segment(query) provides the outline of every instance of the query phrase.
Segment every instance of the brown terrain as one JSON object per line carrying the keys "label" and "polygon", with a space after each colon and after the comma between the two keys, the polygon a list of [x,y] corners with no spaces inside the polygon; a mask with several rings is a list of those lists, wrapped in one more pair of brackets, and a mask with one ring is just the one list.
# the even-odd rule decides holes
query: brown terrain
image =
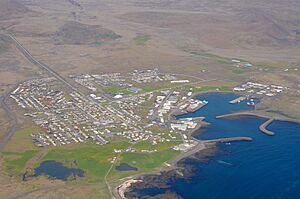
{"label": "brown terrain", "polygon": [[[35,58],[47,64],[56,71],[65,76],[82,73],[126,72],[134,69],[158,67],[164,72],[181,73],[207,79],[217,79],[214,83],[219,85],[227,83],[235,85],[249,79],[253,79],[262,82],[281,84],[294,89],[291,95],[283,96],[272,101],[264,101],[264,107],[294,118],[300,118],[300,95],[299,90],[300,78],[300,0],[294,0],[144,0],[85,0],[38,0],[0,0],[0,94],[4,97],[18,82],[47,74],[29,62],[18,50],[7,34],[13,34],[21,44],[29,50]],[[0,162],[0,198],[76,198],[88,198],[85,194],[93,190],[97,190],[97,186],[76,188],[66,185],[61,182],[49,181],[43,178],[34,180],[31,184],[24,182],[20,183],[13,178],[4,174]],[[241,74],[235,72],[231,62],[232,58],[243,59],[258,66]],[[4,109],[0,109],[0,140],[9,127],[9,115]],[[298,72],[283,72],[288,67],[298,68]],[[139,43],[135,39],[146,34],[148,38]],[[23,124],[27,123],[21,119],[18,124]]]}

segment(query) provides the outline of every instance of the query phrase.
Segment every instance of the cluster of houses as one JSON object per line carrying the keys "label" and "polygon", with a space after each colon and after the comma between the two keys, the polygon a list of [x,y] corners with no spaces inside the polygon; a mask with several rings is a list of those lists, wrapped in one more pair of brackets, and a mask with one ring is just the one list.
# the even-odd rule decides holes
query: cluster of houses
{"label": "cluster of houses", "polygon": [[179,105],[179,109],[184,113],[185,112],[193,112],[199,109],[208,104],[208,102],[204,100],[203,101],[201,100],[196,99],[192,98],[189,99],[184,101],[184,102]]}
{"label": "cluster of houses", "polygon": [[237,59],[233,59],[231,60],[233,64],[234,62],[234,66],[238,67],[242,67],[249,68],[253,66],[251,63],[243,62]]}
{"label": "cluster of houses", "polygon": [[[171,129],[175,131],[179,130],[180,131],[186,131],[190,129],[194,129],[196,128],[198,124],[197,121],[196,121],[192,118],[187,118],[183,119],[177,120],[172,123],[171,124]],[[183,138],[187,139],[186,137]],[[187,135],[182,135],[185,136]]]}
{"label": "cluster of houses", "polygon": [[265,96],[272,97],[277,95],[278,94],[283,92],[288,89],[287,87],[276,85],[270,84],[272,85],[267,84],[263,84],[254,82],[247,82],[237,87],[233,88],[233,91],[238,92],[242,92],[246,93],[250,95]]}
{"label": "cluster of houses", "polygon": [[154,108],[149,110],[148,114],[148,118],[149,117],[163,125],[165,124],[166,116],[175,106],[178,101],[180,96],[179,97],[180,92],[176,91],[173,91],[168,90],[164,91],[161,91],[156,97],[155,103],[154,104]]}
{"label": "cluster of houses", "polygon": [[[114,86],[126,88],[129,92],[138,93],[143,89],[135,88],[132,82],[141,83],[139,84],[147,83],[165,81],[170,81],[171,83],[175,83],[178,81],[175,76],[168,74],[162,74],[157,68],[152,70],[136,70],[126,75],[122,75],[119,73],[92,74],[73,75],[69,77],[82,86],[94,92],[98,91],[100,87],[110,87]],[[188,82],[188,80],[183,80]]]}
{"label": "cluster of houses", "polygon": [[192,148],[196,146],[198,142],[196,141],[191,141],[189,142],[185,142],[176,146],[173,146],[172,148],[177,151],[181,151],[185,152],[190,150]]}
{"label": "cluster of houses", "polygon": [[[52,78],[40,79],[30,80],[20,84],[11,94],[11,98],[15,100],[18,105],[26,111],[25,116],[31,117],[33,122],[41,128],[40,132],[34,132],[31,136],[34,143],[38,146],[42,147],[51,145],[56,146],[74,143],[83,142],[90,140],[98,144],[105,144],[109,142],[103,138],[103,132],[102,134],[93,122],[97,116],[96,112],[100,111],[99,110],[94,103],[89,103],[83,99],[79,93],[73,92],[69,93],[70,100],[66,99],[67,94],[63,91],[58,89],[59,84]],[[83,128],[79,126],[87,126]],[[109,123],[109,121],[105,121],[104,122]]]}
{"label": "cluster of houses", "polygon": [[98,90],[99,86],[115,86],[126,87],[130,87],[133,85],[132,84],[125,81],[127,80],[123,77],[122,77],[120,73],[107,73],[105,74],[84,74],[82,75],[70,76],[74,81],[83,86],[94,92]]}
{"label": "cluster of houses", "polygon": [[32,133],[31,137],[33,142],[39,147],[67,145],[73,143],[80,143],[89,141],[93,141],[97,144],[107,144],[110,137],[115,136],[121,136],[133,142],[144,141],[148,140],[155,144],[159,142],[169,141],[177,137],[155,133],[148,129],[150,126],[141,122],[142,116],[137,113],[137,107],[153,98],[153,92],[133,96],[114,101],[114,103],[108,103],[104,105],[94,100],[99,96],[89,95],[85,96],[75,91],[68,92],[61,87],[61,84],[53,78],[40,79],[30,80],[22,83],[11,93],[11,97],[18,105],[24,109],[25,113],[24,115],[30,117],[35,124],[40,127],[40,130]]}
{"label": "cluster of houses", "polygon": [[[80,75],[71,77],[74,81],[90,90],[90,93],[84,94],[77,90],[69,90],[62,85],[54,78],[44,78],[29,80],[22,83],[12,92],[10,96],[24,111],[24,116],[31,117],[32,121],[41,128],[31,134],[32,141],[39,147],[68,145],[74,143],[81,143],[90,141],[101,145],[109,143],[110,137],[117,136],[122,137],[127,139],[131,142],[148,141],[153,144],[157,144],[161,142],[168,142],[178,139],[177,134],[185,140],[189,140],[186,136],[182,136],[183,131],[196,128],[197,124],[196,120],[189,119],[176,121],[170,116],[174,110],[181,111],[192,112],[205,105],[206,102],[192,98],[192,94],[191,90],[177,89],[167,89],[154,92],[141,92],[140,88],[136,88],[129,82],[146,83],[161,81],[176,81],[175,76],[168,74],[162,74],[156,69],[141,71],[136,70],[128,76],[123,76],[119,73],[113,73],[97,75],[93,74]],[[124,97],[107,99],[106,93],[95,91],[107,86],[121,86],[136,94]],[[168,130],[161,132],[156,132],[155,128],[164,128]]]}
{"label": "cluster of houses", "polygon": [[147,83],[165,81],[171,81],[176,80],[176,77],[170,74],[164,74],[160,73],[160,72],[156,67],[155,69],[143,70],[135,70],[131,73],[130,74],[132,77],[132,81],[134,81],[138,83]]}
{"label": "cluster of houses", "polygon": [[[189,130],[195,129],[198,125],[198,120],[190,119],[192,118],[176,120],[173,115],[181,114],[189,112],[193,112],[206,105],[208,102],[192,98],[192,95],[191,91],[184,91],[186,90],[176,91],[167,90],[165,91],[161,91],[157,96],[154,104],[154,108],[149,110],[148,114],[148,118],[150,118],[153,123],[157,123],[162,127],[167,127],[176,132],[183,132]],[[185,140],[189,139],[183,134],[184,141]]]}

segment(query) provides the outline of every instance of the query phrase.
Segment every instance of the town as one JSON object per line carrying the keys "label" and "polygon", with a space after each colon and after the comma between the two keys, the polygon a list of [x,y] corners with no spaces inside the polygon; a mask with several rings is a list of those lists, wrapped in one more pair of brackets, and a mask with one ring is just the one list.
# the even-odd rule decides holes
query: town
{"label": "town", "polygon": [[[177,140],[181,140],[184,145],[177,146],[176,149],[181,148],[186,151],[187,146],[194,147],[193,140],[189,135],[189,132],[199,128],[204,118],[195,118],[177,119],[176,116],[195,111],[207,105],[209,102],[199,100],[193,97],[193,89],[189,87],[190,80],[179,79],[174,75],[160,73],[158,69],[151,70],[139,70],[123,75],[119,73],[101,74],[87,74],[70,76],[77,84],[83,88],[81,91],[69,90],[63,87],[57,79],[53,78],[45,78],[29,80],[20,84],[9,96],[25,111],[24,115],[30,117],[35,124],[41,127],[41,132],[36,132],[31,134],[32,140],[37,147],[56,146],[92,141],[97,144],[102,145],[109,143],[110,139],[116,136],[126,139],[133,143],[141,141],[148,141],[154,145],[163,142],[168,142]],[[250,96],[254,96],[264,95],[270,97],[277,95],[288,88],[274,85],[268,85],[252,82],[246,82],[240,86],[232,89],[236,92],[242,92],[245,94],[229,103],[236,103],[245,99]],[[169,85],[165,88],[155,87],[156,82]],[[255,102],[251,98],[250,105]],[[174,86],[174,81],[179,87]]]}
{"label": "town", "polygon": [[271,85],[263,84],[255,82],[247,82],[235,88],[234,87],[233,91],[238,92],[244,92],[248,94],[259,96],[265,95],[266,96],[271,97],[275,96],[280,93],[287,90],[289,88],[279,85]]}
{"label": "town", "polygon": [[[79,92],[65,88],[54,78],[45,78],[29,80],[22,83],[12,92],[10,96],[23,110],[25,116],[30,117],[35,124],[41,128],[41,132],[35,132],[31,134],[32,140],[37,147],[58,146],[74,143],[80,143],[91,141],[101,145],[109,143],[110,139],[115,136],[123,137],[133,143],[141,141],[148,141],[154,144],[162,142],[168,142],[179,139],[186,143],[191,143],[190,138],[183,133],[188,129],[194,129],[198,126],[197,119],[177,120],[172,116],[179,113],[192,112],[208,103],[197,100],[192,98],[192,91],[188,89],[167,89],[149,91],[145,91],[141,88],[135,87],[137,85],[143,85],[155,82],[172,82],[176,80],[175,76],[168,74],[161,74],[157,69],[152,70],[140,71],[136,70],[123,77],[120,73],[104,74],[89,74],[74,76],[69,76],[88,92]],[[157,128],[163,129],[163,132],[156,133]],[[184,83],[189,82],[185,81],[177,80]]]}

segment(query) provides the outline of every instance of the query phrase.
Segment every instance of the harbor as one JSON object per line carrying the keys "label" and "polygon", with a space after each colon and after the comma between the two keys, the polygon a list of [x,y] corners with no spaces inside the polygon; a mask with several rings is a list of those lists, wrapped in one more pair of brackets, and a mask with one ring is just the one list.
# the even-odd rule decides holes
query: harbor
{"label": "harbor", "polygon": [[[157,178],[167,178],[165,184],[169,186],[165,188],[151,188],[151,192],[144,188],[147,184],[151,184],[151,177],[154,181],[155,176],[152,176],[144,182],[139,182],[138,187],[134,186],[134,184],[127,188],[132,194],[138,197],[154,196],[160,193],[166,193],[171,192],[176,194],[185,198],[207,198],[217,195],[220,197],[230,193],[233,199],[246,197],[244,189],[257,190],[260,195],[264,197],[269,194],[275,196],[278,194],[277,189],[269,189],[269,187],[280,186],[289,187],[282,174],[287,169],[291,169],[295,170],[295,164],[287,164],[286,158],[295,163],[297,160],[290,156],[291,151],[298,150],[297,140],[291,138],[298,135],[299,123],[284,121],[270,119],[255,113],[245,101],[238,103],[233,106],[228,102],[238,97],[230,94],[204,94],[198,98],[208,100],[210,105],[193,113],[180,116],[176,119],[204,116],[206,121],[211,124],[194,132],[193,137],[200,141],[199,143],[189,150],[176,158],[174,162],[180,162],[184,168],[194,168],[192,172],[193,177],[186,181],[180,178],[185,178],[184,175],[174,179],[181,172],[176,170],[171,174],[168,172],[163,172],[157,175]],[[199,154],[209,147],[215,148],[215,155],[209,155],[205,162],[199,161],[193,154]],[[253,175],[266,176],[273,174],[277,180],[267,180],[259,184],[263,187],[257,187],[257,178],[252,178]],[[261,132],[260,126],[262,126],[277,134],[272,139]],[[286,173],[294,182],[299,178]],[[298,189],[293,189],[291,193],[295,197],[298,193]],[[241,179],[245,174],[249,180],[245,183]],[[217,185],[212,191],[208,185],[213,183]],[[178,165],[172,162],[170,169],[177,168]],[[284,157],[277,161],[276,157]],[[258,171],[258,174],[248,171]],[[274,167],[276,167],[276,174],[274,174]],[[287,147],[287,142],[291,148]],[[272,158],[265,159],[266,156]],[[299,176],[300,172],[295,174]],[[163,187],[164,183],[159,186]]]}
{"label": "harbor", "polygon": [[239,97],[235,99],[230,101],[229,103],[232,104],[240,103],[242,101],[246,99],[246,97],[242,96]]}

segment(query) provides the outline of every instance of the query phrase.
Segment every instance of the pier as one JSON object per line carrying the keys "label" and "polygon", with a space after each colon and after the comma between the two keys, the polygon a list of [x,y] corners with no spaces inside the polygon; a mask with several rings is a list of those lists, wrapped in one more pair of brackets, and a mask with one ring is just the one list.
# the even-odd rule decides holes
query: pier
{"label": "pier", "polygon": [[235,99],[230,101],[229,103],[231,104],[235,104],[240,102],[246,99],[246,97],[242,96],[239,97]]}
{"label": "pier", "polygon": [[275,135],[275,133],[271,131],[270,132],[267,128],[274,120],[275,119],[271,118],[259,126],[260,131],[261,131],[267,135],[271,136]]}
{"label": "pier", "polygon": [[222,138],[210,140],[206,140],[202,142],[206,143],[217,142],[223,142],[221,143],[225,142],[240,141],[251,141],[254,139],[250,137],[232,137],[230,138]]}

